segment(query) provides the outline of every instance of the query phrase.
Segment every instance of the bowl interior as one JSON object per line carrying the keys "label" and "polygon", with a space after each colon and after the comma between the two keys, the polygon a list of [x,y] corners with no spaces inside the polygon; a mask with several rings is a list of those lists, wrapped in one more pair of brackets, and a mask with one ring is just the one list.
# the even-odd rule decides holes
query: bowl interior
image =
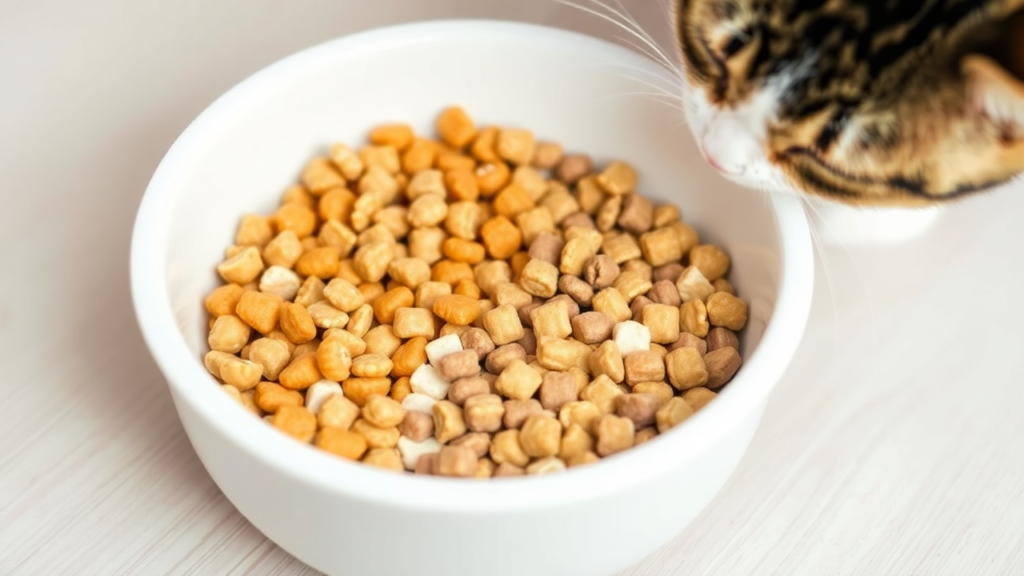
{"label": "bowl interior", "polygon": [[[269,67],[227,93],[195,121],[170,151],[154,177],[140,211],[133,248],[133,291],[144,334],[179,401],[186,401],[222,422],[225,431],[271,458],[299,458],[291,464],[305,471],[320,467],[377,483],[384,474],[303,449],[230,404],[201,366],[207,328],[202,298],[219,282],[213,270],[233,238],[240,215],[249,212],[270,214],[309,158],[326,152],[331,142],[362,144],[370,127],[383,122],[409,122],[421,134],[433,135],[433,120],[444,106],[460,103],[480,125],[494,124],[532,129],[539,139],[560,141],[566,150],[590,153],[598,163],[621,158],[637,166],[641,193],[680,206],[685,220],[699,230],[704,241],[721,245],[733,256],[732,282],[750,305],[750,321],[742,340],[745,366],[717,401],[687,424],[649,444],[578,472],[598,474],[654,463],[672,450],[676,458],[700,446],[700,436],[728,431],[729,419],[762,401],[788,361],[804,326],[810,290],[810,252],[803,215],[794,200],[766,197],[726,182],[705,165],[679,110],[647,95],[650,82],[675,91],[669,74],[641,56],[611,44],[567,32],[519,24],[465,21],[424,23],[371,32],[320,45]],[[530,479],[537,489],[541,480],[555,487],[560,479]],[[787,274],[805,277],[784,287]],[[421,487],[444,482],[415,479]],[[786,314],[776,314],[785,299]]]}

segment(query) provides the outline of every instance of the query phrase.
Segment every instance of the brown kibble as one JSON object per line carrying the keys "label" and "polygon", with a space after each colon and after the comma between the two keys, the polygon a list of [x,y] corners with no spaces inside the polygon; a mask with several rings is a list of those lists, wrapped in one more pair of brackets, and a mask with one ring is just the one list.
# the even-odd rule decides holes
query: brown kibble
{"label": "brown kibble", "polygon": [[558,179],[567,184],[572,184],[591,173],[592,167],[592,160],[588,155],[582,154],[568,154],[563,157],[555,170],[555,174]]}
{"label": "brown kibble", "polygon": [[540,401],[543,408],[557,412],[566,404],[577,400],[577,391],[575,379],[572,375],[564,372],[548,371],[543,374],[540,389]]}
{"label": "brown kibble", "polygon": [[483,458],[487,456],[490,448],[491,438],[489,434],[481,432],[470,432],[451,441],[447,446],[459,446],[468,448],[473,451],[477,458]]}
{"label": "brown kibble", "polygon": [[681,397],[691,407],[694,412],[697,412],[715,398],[717,394],[709,389],[704,387],[699,387],[686,390]]}
{"label": "brown kibble", "polygon": [[559,236],[548,232],[542,232],[530,243],[529,252],[529,258],[543,261],[557,266],[560,260],[562,251],[565,244],[564,240]]}
{"label": "brown kibble", "polygon": [[526,474],[525,470],[523,468],[507,462],[505,462],[497,466],[492,475],[492,478],[513,477],[522,476]]}
{"label": "brown kibble", "polygon": [[500,375],[514,360],[525,361],[526,353],[522,346],[515,341],[497,348],[486,357],[485,363],[485,367],[490,374]]}
{"label": "brown kibble", "polygon": [[632,392],[636,394],[647,394],[655,396],[659,401],[659,406],[667,402],[675,395],[675,391],[671,385],[663,381],[656,382],[642,382],[632,387]]}
{"label": "brown kibble", "polygon": [[652,228],[654,216],[654,208],[652,203],[646,198],[636,193],[625,195],[622,208],[618,221],[618,225],[623,229],[633,234],[638,236],[647,232]]}
{"label": "brown kibble", "polygon": [[599,254],[589,259],[586,263],[584,271],[584,278],[595,289],[600,290],[609,287],[617,279],[620,274],[620,268],[614,259],[610,256],[606,254]]}
{"label": "brown kibble", "polygon": [[531,398],[523,400],[507,400],[503,403],[504,411],[504,415],[502,418],[502,423],[506,429],[519,429],[523,424],[531,415],[544,413],[544,409],[538,400]]}
{"label": "brown kibble", "polygon": [[434,424],[432,416],[426,413],[413,410],[405,411],[403,419],[399,427],[400,434],[416,442],[420,442],[432,436],[434,431]]}
{"label": "brown kibble", "polygon": [[596,433],[597,439],[596,450],[599,455],[606,457],[631,447],[634,443],[635,427],[632,420],[607,413],[596,422]]}
{"label": "brown kibble", "polygon": [[700,354],[703,357],[708,350],[708,345],[705,340],[689,333],[681,333],[679,338],[676,342],[669,346],[669,352],[673,351],[677,349],[687,347],[696,349]]}
{"label": "brown kibble", "polygon": [[466,401],[470,398],[478,395],[489,394],[491,391],[490,385],[487,380],[479,376],[473,376],[455,380],[449,387],[447,395],[448,400],[460,406],[464,406]]}
{"label": "brown kibble", "polygon": [[724,347],[707,353],[704,358],[707,369],[708,375],[706,387],[712,389],[718,388],[729,382],[737,372],[742,363],[742,359],[738,352],[733,347]]}
{"label": "brown kibble", "polygon": [[317,328],[312,318],[306,308],[300,305],[288,302],[284,302],[282,306],[280,316],[281,329],[294,344],[302,344],[313,340],[317,334]]}
{"label": "brown kibble", "polygon": [[491,338],[486,331],[480,328],[469,328],[460,335],[461,342],[464,349],[473,351],[476,353],[478,360],[483,360],[495,349],[495,345]]}
{"label": "brown kibble", "polygon": [[665,364],[660,355],[654,351],[637,351],[626,355],[624,358],[624,367],[625,379],[628,384],[634,385],[640,382],[664,380],[665,376]]}
{"label": "brown kibble", "polygon": [[662,404],[662,400],[657,396],[653,394],[639,393],[623,394],[617,397],[617,414],[622,417],[630,419],[633,423],[635,428],[638,429],[653,425],[656,421],[655,416]]}
{"label": "brown kibble", "polygon": [[522,239],[520,230],[507,218],[503,216],[496,216],[486,221],[481,227],[480,233],[483,243],[491,257],[497,259],[506,259],[512,256],[521,247]]}
{"label": "brown kibble", "polygon": [[711,325],[727,328],[733,331],[741,330],[747,323],[747,305],[742,299],[725,292],[717,292],[712,294],[707,298],[706,305],[708,320]]}
{"label": "brown kibble", "polygon": [[722,348],[731,347],[739,351],[739,340],[737,336],[733,331],[723,327],[715,326],[709,330],[706,340],[706,352],[710,352]]}
{"label": "brown kibble", "polygon": [[654,268],[653,270],[652,281],[670,280],[674,283],[678,280],[684,269],[683,265],[677,262],[673,262]]}
{"label": "brown kibble", "polygon": [[709,282],[724,277],[728,271],[730,266],[730,258],[722,249],[714,245],[709,244],[694,246],[689,252],[690,264],[698,269]]}
{"label": "brown kibble", "polygon": [[463,410],[466,425],[470,431],[493,433],[501,429],[503,418],[507,412],[500,396],[488,393],[473,395],[465,399]]}
{"label": "brown kibble", "polygon": [[471,377],[479,375],[480,370],[479,361],[475,351],[471,350],[464,350],[443,356],[438,362],[437,369],[446,380],[453,381],[458,379]]}
{"label": "brown kibble", "polygon": [[282,406],[288,406],[301,407],[303,404],[303,396],[298,392],[293,390],[289,390],[275,383],[263,381],[256,385],[254,399],[257,405],[263,410],[269,413],[276,413]]}
{"label": "brown kibble", "polygon": [[414,474],[421,475],[434,475],[437,464],[438,453],[436,452],[423,454],[418,458],[414,470]]}
{"label": "brown kibble", "polygon": [[343,428],[331,427],[322,427],[317,435],[316,440],[316,447],[350,460],[358,461],[365,453],[368,447],[365,438],[359,434]]}
{"label": "brown kibble", "polygon": [[549,170],[554,168],[561,162],[563,154],[563,150],[561,145],[555,142],[546,142],[537,142],[531,164],[535,167],[542,170]]}
{"label": "brown kibble", "polygon": [[700,351],[691,347],[681,347],[670,352],[664,360],[669,380],[674,387],[681,390],[685,390],[704,385],[708,382],[709,372],[706,366],[706,357],[702,357]]}
{"label": "brown kibble", "polygon": [[593,288],[585,281],[576,276],[570,275],[564,275],[559,278],[558,289],[571,298],[576,302],[578,306],[583,306],[590,307],[594,293]]}
{"label": "brown kibble", "polygon": [[674,282],[670,280],[665,279],[654,282],[647,295],[653,302],[675,307],[678,314],[678,308],[682,304],[678,290]]}
{"label": "brown kibble", "polygon": [[316,417],[303,406],[283,405],[275,413],[273,419],[273,426],[303,443],[307,443],[313,440],[317,427]]}
{"label": "brown kibble", "polygon": [[614,325],[614,321],[603,313],[590,311],[580,314],[571,320],[573,337],[586,344],[599,344],[611,338]]}

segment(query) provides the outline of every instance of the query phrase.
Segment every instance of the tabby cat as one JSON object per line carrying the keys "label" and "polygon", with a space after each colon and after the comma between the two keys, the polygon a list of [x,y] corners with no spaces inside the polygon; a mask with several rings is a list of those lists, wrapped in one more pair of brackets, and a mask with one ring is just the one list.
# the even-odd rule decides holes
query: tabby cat
{"label": "tabby cat", "polygon": [[728,178],[751,187],[792,190],[859,205],[922,205],[955,198],[1003,184],[1024,170],[1024,0],[673,0],[673,16],[688,85],[686,97],[689,123],[709,162]]}

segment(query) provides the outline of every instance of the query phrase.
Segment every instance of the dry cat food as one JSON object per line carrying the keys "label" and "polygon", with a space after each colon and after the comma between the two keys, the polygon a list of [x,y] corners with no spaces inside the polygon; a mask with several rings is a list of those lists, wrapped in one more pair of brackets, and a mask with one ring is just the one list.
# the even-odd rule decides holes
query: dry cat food
{"label": "dry cat food", "polygon": [[245,215],[218,271],[225,283],[205,298],[211,320],[205,364],[227,393],[284,433],[337,455],[384,468],[455,477],[495,477],[548,473],[591,462],[647,441],[681,423],[714,398],[741,366],[737,334],[747,322],[747,306],[726,279],[731,259],[720,247],[703,243],[673,205],[656,205],[636,192],[637,174],[629,164],[617,161],[596,169],[587,155],[565,154],[557,143],[537,142],[530,130],[476,126],[460,107],[451,107],[436,119],[437,140],[418,137],[406,124],[381,125],[370,132],[368,145],[356,150],[340,143],[306,166],[273,215]]}

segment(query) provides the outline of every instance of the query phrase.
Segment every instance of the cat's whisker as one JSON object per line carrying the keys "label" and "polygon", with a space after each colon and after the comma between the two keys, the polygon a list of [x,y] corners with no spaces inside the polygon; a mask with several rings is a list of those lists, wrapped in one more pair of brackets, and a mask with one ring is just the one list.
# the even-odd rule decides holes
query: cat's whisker
{"label": "cat's whisker", "polygon": [[[634,76],[626,74],[621,74],[621,76],[658,92],[669,98],[671,98],[680,102],[680,104],[685,105],[684,97],[681,91],[677,92],[672,91],[644,79]],[[638,70],[643,71],[642,69],[625,66],[621,67],[630,70]]]}
{"label": "cat's whisker", "polygon": [[[678,64],[674,62],[658,44],[654,39],[637,21],[622,4],[621,0],[613,0],[618,7],[618,11],[612,11],[609,7],[605,7],[619,16],[623,21],[631,25],[644,41],[655,53],[664,64],[682,78]],[[603,4],[598,0],[590,0],[598,5]]]}
{"label": "cat's whisker", "polygon": [[559,3],[579,10],[597,17],[618,27],[636,38],[648,48],[632,45],[653,60],[681,78],[683,78],[678,66],[669,59],[661,48],[636,24],[635,19],[628,17],[618,10],[598,0],[588,0],[592,3],[606,10],[608,14],[587,6],[582,5],[570,0],[554,0]]}

